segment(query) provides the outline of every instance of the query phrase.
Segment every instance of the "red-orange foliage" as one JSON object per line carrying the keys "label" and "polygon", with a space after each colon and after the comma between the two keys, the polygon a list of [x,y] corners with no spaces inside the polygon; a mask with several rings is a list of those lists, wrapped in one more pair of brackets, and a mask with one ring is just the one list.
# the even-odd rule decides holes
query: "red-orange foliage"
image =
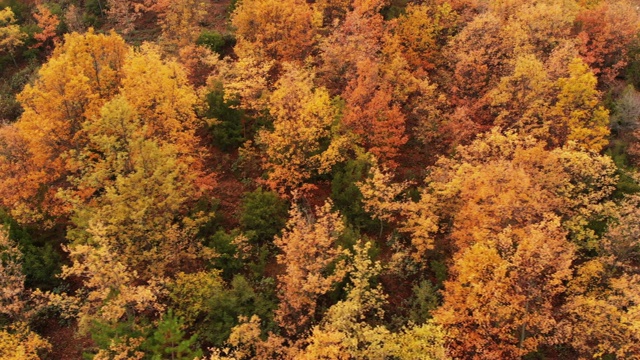
{"label": "red-orange foliage", "polygon": [[373,60],[382,48],[381,40],[384,30],[384,20],[378,12],[367,12],[357,8],[347,14],[344,22],[334,29],[332,33],[324,39],[320,46],[322,64],[319,70],[319,75],[328,89],[334,93],[340,93],[356,75],[358,61]]}
{"label": "red-orange foliage", "polygon": [[394,160],[399,154],[400,147],[408,141],[405,132],[405,117],[400,110],[399,106],[392,101],[392,88],[384,82],[379,73],[377,64],[371,61],[363,60],[357,64],[357,77],[350,82],[344,94],[347,103],[343,120],[344,124],[358,136],[362,145],[389,167],[394,167],[398,165]]}
{"label": "red-orange foliage", "polygon": [[486,13],[478,16],[453,38],[448,49],[450,56],[454,63],[453,78],[450,91],[452,95],[451,102],[460,107],[465,107],[469,109],[468,115],[472,117],[474,122],[484,124],[490,122],[490,115],[483,111],[483,106],[487,104],[483,98],[490,89],[495,86],[501,77],[507,75],[509,67],[509,61],[513,56],[513,46],[504,38],[510,36],[504,31],[502,21],[492,13]]}
{"label": "red-orange foliage", "polygon": [[253,53],[262,55],[267,59],[286,61],[302,61],[309,55],[316,40],[316,17],[311,6],[302,0],[246,0],[241,2],[231,17],[232,24],[236,29],[237,41],[236,52],[242,56]]}
{"label": "red-orange foliage", "polygon": [[580,41],[580,53],[584,60],[593,70],[596,75],[600,75],[604,81],[612,81],[627,63],[627,48],[639,29],[640,19],[636,10],[631,4],[625,1],[618,1],[614,2],[602,1],[598,6],[592,9],[587,9],[580,13],[576,18],[580,31],[577,36]]}
{"label": "red-orange foliage", "polygon": [[[34,46],[36,48],[41,47],[48,43],[50,39],[54,45],[58,40],[56,35],[56,31],[60,21],[56,15],[52,14],[50,10],[46,6],[42,5],[37,5],[37,12],[32,15],[37,20],[37,26],[42,30],[38,33],[34,34],[34,38],[38,41]],[[50,44],[46,46],[52,46]]]}

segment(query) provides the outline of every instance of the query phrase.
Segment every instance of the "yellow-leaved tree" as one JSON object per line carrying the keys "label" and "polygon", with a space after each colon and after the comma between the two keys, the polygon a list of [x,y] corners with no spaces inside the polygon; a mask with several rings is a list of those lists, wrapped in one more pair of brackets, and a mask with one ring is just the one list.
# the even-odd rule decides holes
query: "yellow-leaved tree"
{"label": "yellow-leaved tree", "polygon": [[368,253],[370,244],[358,242],[350,255],[349,274],[349,282],[346,299],[341,301],[330,307],[320,324],[314,327],[309,337],[304,341],[308,344],[296,358],[303,359],[383,359],[391,357],[406,360],[412,359],[435,360],[443,360],[448,358],[444,341],[445,333],[443,328],[431,322],[423,324],[411,324],[396,332],[392,332],[382,325],[371,325],[368,321],[382,320],[384,313],[383,306],[387,298],[379,284],[375,287],[371,285],[371,279],[381,274],[382,268],[380,262],[370,260]]}
{"label": "yellow-leaved tree", "polygon": [[116,323],[120,320],[145,311],[161,313],[164,309],[158,300],[162,290],[161,284],[156,281],[141,282],[138,272],[121,260],[121,256],[111,244],[107,229],[100,223],[91,226],[91,244],[77,245],[67,248],[72,264],[63,267],[62,278],[77,277],[83,279],[81,291],[70,298],[64,297],[50,296],[52,303],[62,307],[68,313],[64,316],[77,316],[81,332],[86,332],[93,321],[98,320],[110,323]]}
{"label": "yellow-leaved tree", "polygon": [[21,32],[19,25],[15,24],[16,21],[14,13],[10,7],[0,10],[0,51],[8,53],[11,57],[16,67],[18,66],[15,59],[14,53],[15,49],[21,46],[27,36],[25,33]]}
{"label": "yellow-leaved tree", "polygon": [[557,120],[553,126],[552,131],[556,137],[564,138],[568,141],[573,140],[583,148],[599,152],[608,144],[609,126],[609,112],[600,104],[600,95],[597,89],[597,79],[586,64],[580,59],[576,57],[568,66],[570,76],[556,80],[556,85],[559,89],[556,103],[552,110]]}
{"label": "yellow-leaved tree", "polygon": [[207,13],[207,3],[202,0],[175,0],[166,2],[166,6],[162,10],[159,15],[159,20],[162,30],[162,41],[172,46],[172,50],[176,50],[194,43],[200,33],[201,29],[200,23],[202,23]]}
{"label": "yellow-leaved tree", "polygon": [[63,271],[63,277],[80,277],[83,287],[72,295],[49,294],[52,303],[67,309],[70,316],[77,315],[84,331],[94,319],[112,326],[124,318],[134,318],[142,313],[156,314],[164,310],[158,298],[164,284],[182,270],[193,268],[210,255],[194,237],[200,226],[210,214],[193,210],[193,204],[213,187],[213,176],[204,166],[205,153],[196,134],[199,124],[195,111],[198,99],[181,66],[174,61],[163,59],[157,46],[146,44],[132,51],[117,34],[99,35],[90,31],[85,34],[70,34],[40,71],[38,79],[18,96],[26,109],[15,125],[2,128],[2,149],[0,163],[4,171],[0,192],[12,195],[3,202],[22,222],[29,222],[48,216],[56,216],[67,225],[68,250],[71,262]]}
{"label": "yellow-leaved tree", "polygon": [[[212,179],[204,167],[204,152],[195,133],[199,125],[195,112],[198,99],[181,66],[173,61],[162,59],[156,47],[145,45],[133,52],[115,32],[104,36],[90,31],[86,34],[70,34],[40,71],[34,85],[27,85],[19,98],[26,110],[14,126],[3,128],[1,165],[3,181],[0,192],[7,195],[3,202],[20,221],[29,222],[52,216],[74,216],[75,229],[69,233],[74,240],[84,242],[87,238],[81,234],[95,218],[111,230],[123,253],[148,252],[149,258],[133,256],[128,261],[143,264],[155,263],[154,257],[161,258],[154,244],[162,244],[167,237],[178,236],[196,225],[189,220],[174,222],[175,217],[181,218],[188,213],[187,203],[195,201],[212,186]],[[143,265],[155,273],[162,273],[165,264]]]}
{"label": "yellow-leaved tree", "polygon": [[640,215],[639,207],[640,201],[637,195],[630,195],[612,207],[606,233],[599,244],[598,255],[578,265],[575,270],[576,276],[568,285],[568,296],[562,307],[563,321],[558,325],[562,339],[582,356],[594,358],[609,355],[614,355],[619,358],[634,358],[640,351],[640,297],[638,291],[640,284],[640,274],[637,263],[640,258],[640,249],[638,220]]}
{"label": "yellow-leaved tree", "polygon": [[[177,272],[182,266],[198,257],[198,247],[193,239],[199,221],[206,218],[205,214],[196,214],[192,217],[188,217],[188,203],[198,197],[198,170],[191,167],[193,159],[183,158],[178,144],[167,143],[149,133],[150,123],[144,124],[140,115],[124,97],[119,95],[102,108],[100,117],[93,122],[85,124],[85,129],[89,134],[89,144],[78,160],[83,160],[96,153],[102,154],[91,162],[80,163],[83,175],[73,179],[77,188],[59,193],[74,206],[73,228],[69,231],[69,238],[76,244],[92,243],[91,228],[99,223],[104,227],[103,240],[120,256],[119,260],[128,267],[139,271],[139,279],[144,280]],[[90,191],[94,194],[86,202],[76,194]]]}
{"label": "yellow-leaved tree", "polygon": [[268,184],[273,189],[284,195],[288,194],[293,190],[300,189],[304,190],[312,176],[329,172],[334,164],[343,158],[342,150],[346,145],[346,139],[336,134],[335,127],[337,110],[325,88],[314,86],[314,72],[291,65],[284,65],[285,72],[277,83],[275,89],[269,98],[269,111],[273,119],[273,131],[264,130],[259,133],[257,142],[265,147],[266,159],[265,163],[269,174]]}
{"label": "yellow-leaved tree", "polygon": [[608,144],[609,126],[609,113],[600,103],[600,94],[597,88],[597,79],[585,64],[577,57],[562,66],[566,75],[555,79],[547,70],[548,67],[534,55],[528,54],[516,58],[513,73],[502,78],[499,84],[487,94],[496,117],[493,123],[506,129],[514,129],[524,136],[529,135],[548,142],[552,146],[563,146],[569,141],[574,141],[582,148],[599,152]]}

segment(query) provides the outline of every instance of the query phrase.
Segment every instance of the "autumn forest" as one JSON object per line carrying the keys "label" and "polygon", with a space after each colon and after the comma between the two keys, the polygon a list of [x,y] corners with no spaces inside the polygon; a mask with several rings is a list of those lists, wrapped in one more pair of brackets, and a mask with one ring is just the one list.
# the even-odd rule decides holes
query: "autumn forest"
{"label": "autumn forest", "polygon": [[0,358],[8,360],[55,359],[182,359],[186,360],[299,359],[434,359],[640,359],[640,2],[631,0],[0,0]]}

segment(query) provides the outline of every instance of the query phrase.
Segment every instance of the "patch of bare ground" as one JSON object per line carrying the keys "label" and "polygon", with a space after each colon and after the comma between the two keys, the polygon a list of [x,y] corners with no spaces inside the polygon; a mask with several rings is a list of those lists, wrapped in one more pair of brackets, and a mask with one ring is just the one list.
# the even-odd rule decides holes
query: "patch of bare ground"
{"label": "patch of bare ground", "polygon": [[[238,159],[238,152],[226,153],[212,146],[208,147],[209,153],[208,162],[207,166],[215,172],[216,176],[216,182],[214,194],[218,202],[217,216],[222,220],[223,227],[230,229],[234,228],[238,226],[238,220],[239,210],[244,194],[248,191],[252,190],[240,180],[234,170],[234,164]],[[205,135],[204,134],[205,142],[212,140]]]}
{"label": "patch of bare ground", "polygon": [[68,325],[63,325],[56,319],[48,319],[41,327],[41,334],[52,344],[52,351],[48,354],[47,359],[64,360],[78,360],[83,359],[83,349],[91,348],[94,344],[89,335],[81,336],[77,336],[77,324],[73,323]]}

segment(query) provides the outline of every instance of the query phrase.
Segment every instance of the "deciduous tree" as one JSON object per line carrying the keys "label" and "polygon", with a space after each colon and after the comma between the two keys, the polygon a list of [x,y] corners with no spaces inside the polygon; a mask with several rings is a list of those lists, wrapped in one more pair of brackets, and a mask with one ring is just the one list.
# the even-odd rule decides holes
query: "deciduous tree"
{"label": "deciduous tree", "polygon": [[320,324],[314,328],[310,336],[305,340],[309,344],[297,358],[304,359],[350,359],[354,358],[379,359],[391,357],[402,359],[447,359],[444,343],[444,331],[439,326],[429,322],[421,325],[411,325],[395,333],[380,325],[370,325],[367,320],[382,319],[384,312],[382,307],[387,299],[380,285],[372,286],[371,279],[379,275],[383,269],[380,262],[371,260],[367,254],[370,244],[357,243],[351,256],[350,271],[346,299],[337,303],[330,308]]}
{"label": "deciduous tree", "polygon": [[[151,201],[151,192],[144,193],[146,186],[135,188],[134,183],[143,183],[154,176],[159,180],[179,183],[159,185],[156,190],[164,192],[165,199],[177,187],[184,190],[170,207],[176,209],[211,189],[211,178],[204,169],[202,151],[195,133],[198,123],[195,113],[197,97],[180,65],[173,61],[162,60],[157,48],[145,45],[133,53],[117,34],[99,35],[90,32],[84,35],[68,35],[64,44],[55,51],[51,59],[40,71],[40,76],[33,86],[28,85],[18,97],[26,110],[13,130],[5,131],[7,145],[2,163],[10,172],[4,174],[9,185],[21,176],[32,180],[18,192],[8,188],[0,189],[8,194],[4,201],[23,222],[43,215],[67,215],[71,210],[89,207],[101,202],[99,195],[104,192],[111,201],[133,196],[140,201]],[[156,214],[167,219],[177,214],[166,208]],[[20,165],[14,161],[25,158],[30,160]],[[118,100],[105,107],[117,94]]]}
{"label": "deciduous tree", "polygon": [[568,66],[568,77],[558,79],[556,85],[559,89],[556,102],[552,111],[557,120],[552,125],[552,135],[558,139],[561,145],[566,141],[574,141],[582,147],[589,150],[600,151],[608,144],[609,126],[609,112],[600,104],[596,78],[585,63],[576,57]]}
{"label": "deciduous tree", "polygon": [[258,143],[265,146],[266,158],[266,167],[269,171],[268,182],[271,188],[282,194],[288,194],[293,190],[301,188],[315,175],[329,172],[334,164],[343,158],[342,150],[345,146],[345,140],[332,131],[337,118],[337,111],[326,89],[314,86],[314,72],[291,65],[286,65],[284,74],[276,84],[276,88],[269,98],[269,111],[273,119],[273,131],[262,130],[259,134]]}
{"label": "deciduous tree", "polygon": [[123,262],[108,238],[108,231],[101,223],[93,223],[90,231],[92,236],[90,244],[72,245],[66,249],[69,253],[71,265],[63,267],[62,277],[67,278],[76,276],[82,279],[82,290],[73,297],[78,305],[76,309],[81,331],[87,331],[93,320],[99,320],[111,323],[115,323],[127,316],[132,316],[137,312],[149,311],[162,313],[164,309],[163,305],[159,303],[158,298],[161,292],[161,285],[156,281],[141,283],[138,277],[138,272]]}
{"label": "deciduous tree", "polygon": [[[100,222],[104,228],[104,240],[125,267],[138,271],[140,281],[175,273],[202,254],[193,239],[199,221],[207,217],[203,214],[195,214],[191,217],[187,216],[187,203],[197,198],[197,193],[203,189],[198,186],[198,168],[190,168],[194,160],[181,153],[179,144],[164,142],[160,135],[148,134],[151,124],[143,125],[142,118],[122,96],[118,96],[104,106],[98,119],[92,123],[85,123],[84,129],[89,135],[89,144],[79,159],[84,159],[95,153],[102,154],[89,163],[80,163],[83,175],[74,180],[76,187],[60,194],[73,204],[75,228],[70,230],[69,237],[77,243],[91,242],[90,230],[92,225]],[[86,202],[80,197],[85,191],[94,194]]]}
{"label": "deciduous tree", "polygon": [[265,60],[288,61],[303,61],[311,52],[315,44],[317,28],[321,23],[322,19],[307,2],[300,0],[246,0],[239,3],[231,18],[232,25],[236,28],[237,44],[235,50],[241,57],[252,55]]}
{"label": "deciduous tree", "polygon": [[0,286],[2,290],[0,290],[0,313],[12,320],[24,320],[26,301],[24,284],[25,280],[25,276],[22,270],[22,254],[17,245],[9,238],[7,232],[0,226]]}
{"label": "deciduous tree", "polygon": [[507,75],[510,68],[509,63],[513,58],[515,45],[513,34],[506,34],[502,21],[492,13],[487,12],[476,17],[461,30],[451,41],[445,51],[453,61],[453,85],[451,89],[454,104],[468,107],[472,113],[471,115],[477,118],[476,122],[485,122],[489,119],[482,118],[483,114],[479,112],[484,104],[480,101],[487,92],[495,86],[501,77]]}
{"label": "deciduous tree", "polygon": [[107,0],[106,3],[108,9],[106,12],[115,29],[123,34],[127,34],[135,29],[135,23],[143,14],[143,12],[151,10],[151,1],[113,0]]}
{"label": "deciduous tree", "polygon": [[357,136],[360,144],[377,157],[385,165],[392,168],[397,166],[395,160],[399,154],[401,146],[405,144],[408,138],[405,133],[405,117],[398,104],[393,102],[392,89],[379,74],[379,68],[375,62],[363,60],[357,64],[357,77],[349,82],[348,86],[344,93],[346,104],[342,121],[348,129],[352,130]]}
{"label": "deciduous tree", "polygon": [[576,16],[580,9],[576,3],[572,1],[561,2],[559,1],[551,1],[549,2],[540,2],[536,3],[522,2],[509,22],[511,27],[518,27],[523,30],[526,37],[520,47],[523,56],[526,52],[531,52],[544,62],[557,46],[562,46],[563,42],[569,41],[573,41],[571,34]]}
{"label": "deciduous tree", "polygon": [[562,307],[563,319],[559,326],[562,341],[573,347],[581,356],[596,357],[611,355],[622,358],[633,358],[640,350],[640,326],[640,297],[637,290],[640,280],[637,262],[639,257],[638,236],[638,197],[633,195],[624,199],[618,204],[613,206],[608,228],[601,241],[597,256],[577,266],[574,279],[568,284],[569,293]]}
{"label": "deciduous tree", "polygon": [[14,54],[15,49],[22,45],[27,35],[21,31],[19,25],[15,24],[16,20],[13,11],[8,7],[0,11],[0,51],[9,53],[17,68],[17,65]]}
{"label": "deciduous tree", "polygon": [[577,37],[580,42],[580,53],[583,59],[593,70],[596,75],[601,76],[604,81],[612,81],[626,64],[628,47],[636,34],[640,25],[640,18],[637,10],[630,1],[601,1],[595,7],[583,9],[576,18],[578,32]]}
{"label": "deciduous tree", "polygon": [[447,235],[458,250],[462,250],[492,234],[496,234],[510,226],[528,226],[542,221],[546,214],[552,213],[561,217],[565,229],[569,231],[572,239],[583,248],[592,248],[598,236],[586,225],[604,214],[604,209],[600,203],[612,194],[616,180],[615,167],[609,157],[601,156],[572,147],[559,148],[551,151],[545,149],[546,144],[529,137],[523,137],[510,132],[502,134],[495,129],[467,146],[459,146],[453,160],[442,156],[430,170],[418,202],[400,197],[403,187],[393,183],[388,175],[375,176],[361,187],[367,210],[382,214],[399,225],[400,229],[412,235],[416,259],[420,260],[433,245],[434,233],[438,230],[446,230]]}
{"label": "deciduous tree", "polygon": [[542,221],[545,213],[554,213],[562,217],[563,224],[583,247],[594,240],[592,231],[585,226],[589,218],[596,217],[604,211],[598,204],[612,194],[615,182],[615,168],[609,157],[599,156],[571,147],[561,148],[550,151],[545,149],[545,144],[528,137],[522,137],[512,133],[501,134],[494,130],[468,146],[459,148],[455,159],[440,158],[427,180],[432,195],[440,205],[438,214],[445,217],[454,216],[451,235],[462,249],[489,234],[494,234],[509,226],[533,224]]}
{"label": "deciduous tree", "polygon": [[444,303],[435,313],[435,320],[447,330],[451,355],[455,357],[483,359],[508,358],[517,358],[537,349],[542,344],[553,344],[553,336],[557,326],[559,313],[557,302],[565,290],[564,283],[572,277],[571,264],[575,257],[575,246],[568,241],[557,217],[549,217],[539,223],[522,228],[508,227],[498,234],[488,234],[457,255],[452,269],[452,279],[445,282]]}
{"label": "deciduous tree", "polygon": [[491,104],[496,115],[494,123],[502,128],[513,129],[524,135],[530,135],[542,140],[547,140],[551,143],[556,143],[550,139],[550,110],[553,100],[553,83],[546,71],[543,63],[533,55],[525,55],[516,59],[514,69],[511,75],[503,77],[500,82],[488,95],[491,100]]}
{"label": "deciduous tree", "polygon": [[51,344],[34,332],[30,330],[26,324],[21,323],[13,326],[9,329],[4,329],[0,330],[0,355],[3,359],[10,360],[41,360],[40,356],[45,354],[52,349]]}
{"label": "deciduous tree", "polygon": [[164,11],[160,13],[159,20],[162,30],[162,40],[178,49],[194,44],[201,31],[200,23],[203,21],[207,13],[207,5],[205,1],[201,0],[179,0],[175,1],[169,1]]}
{"label": "deciduous tree", "polygon": [[322,62],[318,72],[322,83],[326,86],[333,95],[342,93],[346,86],[356,77],[358,61],[374,61],[382,46],[381,40],[384,32],[384,20],[378,12],[355,6],[353,10],[347,13],[345,20],[334,29],[329,36],[325,37],[319,46],[321,53],[320,57]]}
{"label": "deciduous tree", "polygon": [[[55,196],[58,188],[66,186],[68,175],[78,170],[77,165],[68,154],[82,147],[86,137],[81,130],[84,122],[97,116],[102,105],[117,92],[122,76],[122,68],[129,49],[122,39],[115,34],[101,35],[90,32],[84,35],[75,34],[67,35],[65,42],[55,50],[50,59],[40,70],[38,78],[33,85],[26,85],[18,97],[25,111],[13,129],[3,129],[3,154],[0,160],[0,166],[8,170],[1,175],[0,190],[3,202],[19,221],[28,222],[40,219],[45,215],[66,213],[70,211]],[[17,182],[23,184],[16,187]]]}
{"label": "deciduous tree", "polygon": [[42,47],[50,47],[58,42],[57,33],[57,28],[60,22],[59,18],[51,12],[49,8],[42,4],[38,4],[37,7],[37,12],[32,15],[37,20],[37,25],[40,29],[40,32],[35,34],[34,37],[38,42],[33,46],[37,48]]}
{"label": "deciduous tree", "polygon": [[34,307],[30,301],[30,292],[25,289],[25,276],[23,272],[23,255],[15,242],[10,239],[6,230],[0,225],[0,314],[3,318],[3,323],[0,327],[0,358],[15,360],[38,360],[43,354],[51,349],[51,345],[44,339],[30,329],[28,324],[30,317],[34,314],[34,310],[28,309]]}
{"label": "deciduous tree", "polygon": [[287,226],[281,237],[277,237],[274,242],[283,252],[278,258],[278,262],[286,267],[284,274],[279,276],[279,296],[281,303],[275,313],[275,318],[278,323],[285,331],[287,335],[294,338],[300,335],[313,324],[318,298],[332,289],[345,275],[344,264],[339,259],[342,250],[335,244],[344,230],[344,226],[340,214],[331,211],[332,203],[328,201],[323,206],[316,209],[316,214],[305,214],[297,208],[292,209]]}
{"label": "deciduous tree", "polygon": [[400,17],[397,26],[392,31],[402,47],[396,50],[406,58],[412,70],[432,71],[437,65],[445,65],[442,56],[442,48],[452,37],[458,18],[457,14],[447,2],[441,5],[429,4],[409,4],[404,15]]}

